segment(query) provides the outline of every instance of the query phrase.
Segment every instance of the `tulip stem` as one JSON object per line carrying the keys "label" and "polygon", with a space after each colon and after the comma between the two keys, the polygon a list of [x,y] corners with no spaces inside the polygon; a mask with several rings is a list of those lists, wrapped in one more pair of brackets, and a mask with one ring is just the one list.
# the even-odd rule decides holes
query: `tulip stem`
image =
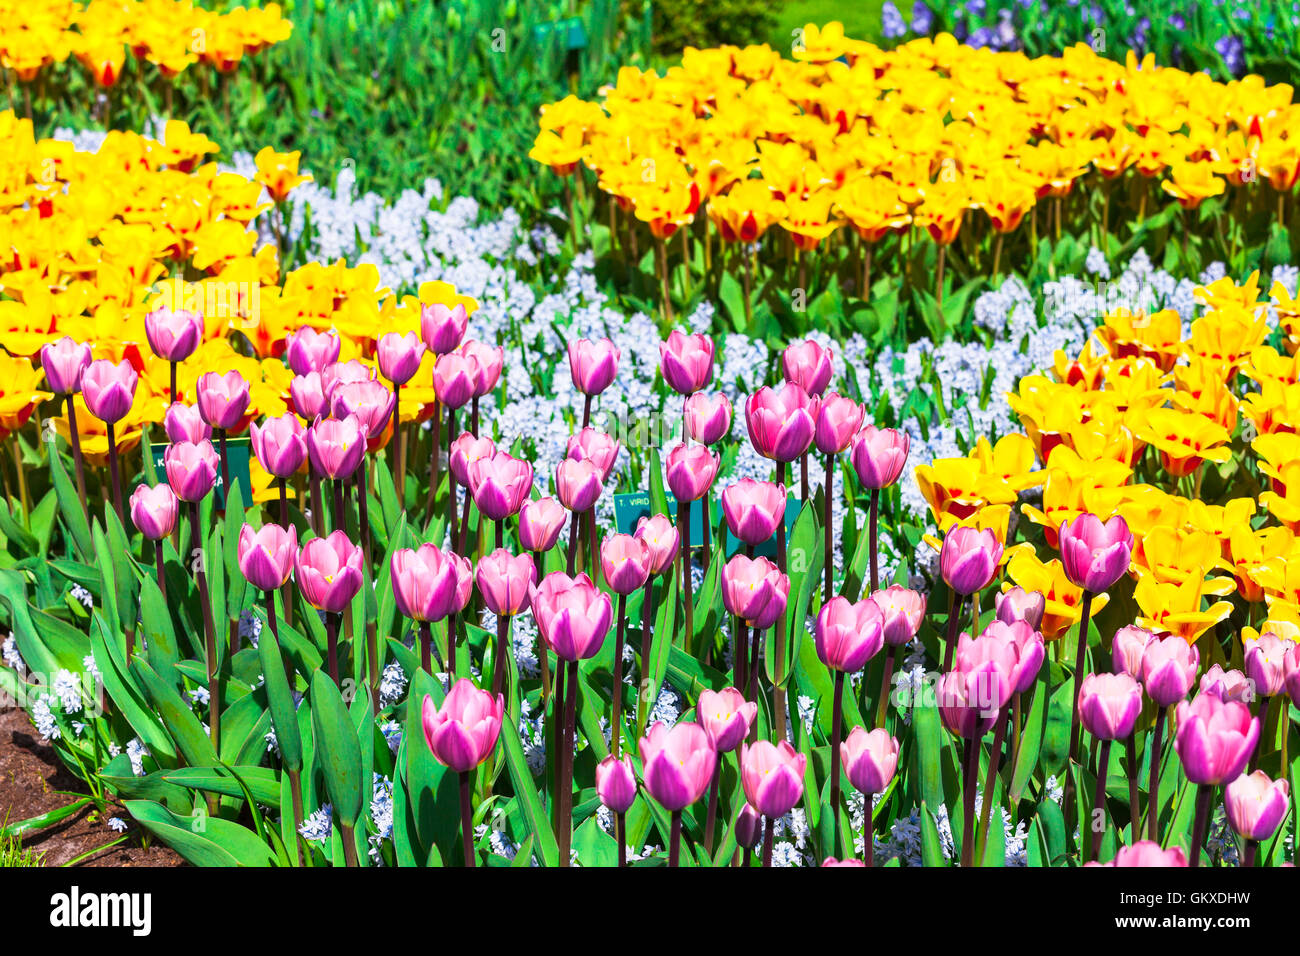
{"label": "tulip stem", "polygon": [[328,663],[329,674],[337,687],[341,687],[339,675],[338,650],[338,620],[340,616],[326,611],[325,618],[325,623],[327,635]]}
{"label": "tulip stem", "polygon": [[707,853],[712,855],[714,847],[714,836],[720,786],[721,764],[722,756],[716,753],[714,770],[710,782],[708,807],[704,840],[704,846]]}
{"label": "tulip stem", "polygon": [[833,504],[832,500],[834,453],[827,453],[825,461],[824,499],[824,585],[823,604],[829,603],[832,595],[833,579],[833,559],[834,533],[832,525]]}
{"label": "tulip stem", "polygon": [[801,505],[807,502],[809,493],[808,462],[808,453],[805,451],[800,457],[800,488],[801,494],[800,501]]}
{"label": "tulip stem", "polygon": [[988,765],[986,769],[980,816],[976,856],[979,861],[983,861],[988,838],[988,831],[990,824],[994,790],[996,785],[999,756],[1001,752],[1009,715],[1009,705],[1004,705],[998,714],[993,743],[989,753]]}
{"label": "tulip stem", "polygon": [[587,568],[594,583],[599,586],[601,579],[601,564],[597,536],[595,509],[594,505],[586,513],[586,520],[588,531],[588,546],[586,559]]}
{"label": "tulip stem", "polygon": [[[1092,593],[1085,588],[1082,593],[1081,614],[1075,660],[1069,757],[1070,764],[1077,763],[1079,758],[1080,740],[1079,691],[1083,681],[1087,675],[1086,658],[1087,648],[1087,634],[1092,598]],[[1071,832],[1077,809],[1074,805],[1074,774],[1067,771],[1063,800],[1068,832]]]}
{"label": "tulip stem", "polygon": [[14,457],[20,501],[22,505],[24,520],[27,520],[30,513],[30,503],[24,462],[22,456],[22,445],[15,432],[14,434]]}
{"label": "tulip stem", "polygon": [[281,527],[288,531],[289,525],[287,487],[287,478],[282,476],[278,479],[279,491],[279,501],[280,523]]}
{"label": "tulip stem", "polygon": [[582,428],[586,429],[590,424],[591,413],[593,397],[589,394],[585,394],[584,397],[583,411]]}
{"label": "tulip stem", "polygon": [[169,361],[169,377],[171,402],[175,403],[179,401],[177,383],[177,373],[178,363],[175,361]]}
{"label": "tulip stem", "polygon": [[867,532],[871,537],[870,545],[871,551],[871,592],[875,594],[876,588],[880,588],[880,557],[878,547],[875,542],[879,540],[880,526],[880,488],[871,488],[871,515],[867,522]]}
{"label": "tulip stem", "polygon": [[336,477],[331,481],[334,504],[334,531],[346,531],[344,478]]}
{"label": "tulip stem", "polygon": [[355,835],[353,827],[345,823],[340,822],[339,826],[346,867],[359,867],[359,860],[357,855]]}
{"label": "tulip stem", "polygon": [[155,540],[155,566],[158,586],[164,603],[166,605],[167,590],[165,573],[162,538]]}
{"label": "tulip stem", "polygon": [[748,681],[747,664],[749,645],[749,637],[747,623],[738,616],[733,618],[733,637],[732,646],[733,668],[733,685],[738,688],[745,687]]}
{"label": "tulip stem", "polygon": [[[979,762],[979,742],[971,738],[965,738],[965,754],[963,814],[963,827],[961,867],[971,867],[974,862],[974,825],[976,786]],[[989,802],[987,793],[984,802]]]}
{"label": "tulip stem", "polygon": [[311,516],[311,528],[319,537],[324,529],[324,506],[321,482],[321,477],[313,471],[311,475],[310,484]]}
{"label": "tulip stem", "polygon": [[223,510],[229,500],[230,488],[227,448],[227,429],[220,427],[217,431],[219,446],[221,473],[221,491]]}
{"label": "tulip stem", "polygon": [[1103,835],[1106,829],[1104,825],[1105,789],[1112,740],[1103,738],[1100,743],[1093,803],[1093,819],[1089,822],[1092,833],[1090,856],[1085,852],[1084,862],[1098,859]]}
{"label": "tulip stem", "polygon": [[[751,637],[750,660],[748,668],[748,690],[746,696],[748,700],[757,701],[760,648],[763,642],[763,630],[754,626]],[[755,742],[757,738],[758,723],[756,719],[750,726],[750,741]]]}
{"label": "tulip stem", "polygon": [[118,454],[116,446],[114,424],[111,422],[107,422],[107,431],[109,462],[114,504],[119,520],[125,529],[125,514],[123,505]]}
{"label": "tulip stem", "polygon": [[876,727],[885,727],[892,677],[899,648],[895,645],[891,645],[885,659],[877,704]]}
{"label": "tulip stem", "polygon": [[445,665],[450,678],[454,681],[458,672],[458,657],[457,653],[458,633],[457,614],[453,612],[447,617],[447,644],[448,650]]}
{"label": "tulip stem", "polygon": [[[275,590],[265,591],[265,599],[266,603],[265,612],[272,637],[279,645],[278,626],[276,619]],[[293,664],[289,656],[281,654],[287,686],[291,692],[295,689],[296,682]]]}
{"label": "tulip stem", "polygon": [[[564,758],[562,744],[564,738],[563,727],[566,714],[565,699],[565,685],[566,669],[564,660],[557,657],[557,664],[555,684],[555,692],[552,708],[552,717],[550,726],[553,734],[551,745],[555,758],[554,780],[555,792],[552,804],[553,828],[558,836],[560,832],[560,812],[562,804],[560,795]],[[567,860],[561,859],[561,865],[567,865]]]}
{"label": "tulip stem", "polygon": [[424,509],[432,522],[434,515],[434,506],[440,479],[441,421],[439,404],[435,398],[433,413],[431,417],[432,427],[432,449],[430,466],[431,478]]}
{"label": "tulip stem", "polygon": [[85,488],[84,461],[81,448],[74,403],[72,394],[68,394],[65,399],[67,415],[69,424],[69,438],[73,454],[76,482],[79,497],[88,523],[89,519],[87,497]]}
{"label": "tulip stem", "polygon": [[369,687],[371,699],[372,715],[377,715],[379,710],[379,687],[382,670],[380,663],[377,636],[377,625],[374,619],[368,618],[366,622],[366,630],[367,652],[369,675]]}
{"label": "tulip stem", "polygon": [[1153,841],[1158,841],[1159,785],[1159,776],[1161,757],[1162,735],[1167,712],[1167,708],[1161,707],[1157,711],[1152,732],[1152,747],[1149,777],[1147,815],[1147,839]]}
{"label": "tulip stem", "polygon": [[493,696],[501,694],[505,681],[507,650],[509,642],[510,617],[504,614],[497,614],[497,628],[493,683]]}
{"label": "tulip stem", "polygon": [[945,644],[945,654],[944,671],[951,670],[957,640],[962,600],[962,596],[955,591],[950,591],[950,597]]}
{"label": "tulip stem", "polygon": [[[215,626],[200,542],[199,517],[199,502],[191,502],[191,563],[196,576],[196,585],[199,592],[205,633],[205,651],[209,696],[209,716],[210,738],[214,752],[219,753],[221,704],[221,690],[219,678],[215,636]],[[215,812],[216,800],[213,796],[209,800],[210,811]]]}
{"label": "tulip stem", "polygon": [[615,650],[612,668],[613,672],[612,700],[611,743],[612,756],[617,760],[620,754],[622,731],[622,713],[623,695],[622,690],[623,650],[625,641],[626,617],[626,594],[619,593],[617,607],[618,619]]}
{"label": "tulip stem", "polygon": [[1244,851],[1241,865],[1245,868],[1253,868],[1256,864],[1256,859],[1259,841],[1247,839],[1245,843]]}
{"label": "tulip stem", "polygon": [[[840,740],[842,729],[842,717],[845,677],[844,671],[836,669],[832,710],[832,725],[830,762],[830,801],[828,809],[832,816],[832,853],[838,852],[840,844],[839,838],[840,780]],[[868,798],[865,812],[870,814],[870,802]]]}
{"label": "tulip stem", "polygon": [[572,782],[575,742],[576,705],[579,687],[578,682],[578,661],[570,661],[567,668],[568,675],[565,705],[564,738],[561,749],[564,760],[564,772],[560,790],[562,842],[560,848],[561,866],[569,866],[572,824]]}
{"label": "tulip stem", "polygon": [[1130,817],[1130,842],[1137,842],[1139,825],[1139,790],[1138,783],[1139,767],[1137,762],[1136,739],[1136,729],[1126,738],[1126,756],[1128,767],[1129,801]]}
{"label": "tulip stem", "polygon": [[580,513],[571,511],[570,526],[570,535],[567,559],[567,574],[571,577],[576,573],[576,556],[580,538]]}
{"label": "tulip stem", "polygon": [[355,488],[358,504],[359,530],[363,548],[363,553],[367,569],[372,567],[371,559],[372,551],[371,533],[368,514],[367,472],[364,466],[358,468],[354,478]]}
{"label": "tulip stem", "polygon": [[[454,473],[449,467],[448,473],[449,493],[447,515],[451,547],[459,555],[463,549],[458,546],[457,507],[457,487],[458,483]],[[456,437],[455,428],[456,413],[454,408],[448,407],[447,411],[448,425],[448,443],[454,442]]]}
{"label": "tulip stem", "polygon": [[[786,647],[786,613],[780,613],[775,623],[776,628],[774,673],[774,735],[777,740],[784,740],[786,736],[786,713],[784,684]],[[788,574],[786,528],[783,509],[777,530],[777,564],[781,575]],[[776,482],[778,486],[784,486],[785,476],[785,462],[777,461],[776,466]]]}
{"label": "tulip stem", "polygon": [[693,639],[693,620],[694,612],[693,605],[690,551],[690,510],[691,502],[678,499],[678,518],[680,539],[679,550],[681,565],[685,623],[684,648],[689,652]]}
{"label": "tulip stem", "polygon": [[1197,791],[1195,819],[1189,856],[1189,866],[1193,868],[1199,867],[1202,847],[1205,839],[1214,787],[1208,784],[1199,784]]}
{"label": "tulip stem", "polygon": [[459,774],[459,788],[462,834],[465,866],[472,869],[476,866],[474,849],[473,828],[473,815],[471,795],[470,773],[462,770]]}
{"label": "tulip stem", "polygon": [[294,820],[295,848],[298,866],[303,866],[304,861],[303,848],[305,840],[300,831],[304,820],[304,813],[300,770],[290,769],[287,772],[289,778]]}
{"label": "tulip stem", "polygon": [[395,459],[394,466],[394,473],[399,509],[405,509],[405,463],[404,459],[405,447],[405,434],[401,428],[400,407],[401,383],[394,383],[393,437],[392,439]]}
{"label": "tulip stem", "polygon": [[626,813],[617,813],[615,816],[616,839],[618,844],[618,867],[622,868],[626,867],[627,848],[626,843]]}
{"label": "tulip stem", "polygon": [[680,848],[682,825],[682,810],[674,810],[671,816],[670,838],[669,845],[669,867],[679,867]]}
{"label": "tulip stem", "polygon": [[643,730],[647,712],[651,703],[646,698],[652,677],[652,627],[654,611],[654,581],[655,575],[651,574],[644,585],[642,624],[641,671],[641,691],[637,696],[637,733],[639,738]]}
{"label": "tulip stem", "polygon": [[769,816],[764,819],[764,832],[762,864],[764,868],[770,868],[771,864],[774,836],[774,820]]}
{"label": "tulip stem", "polygon": [[458,553],[463,555],[467,553],[470,521],[470,512],[472,497],[467,486],[464,502],[462,508],[457,541],[453,541],[453,547]]}

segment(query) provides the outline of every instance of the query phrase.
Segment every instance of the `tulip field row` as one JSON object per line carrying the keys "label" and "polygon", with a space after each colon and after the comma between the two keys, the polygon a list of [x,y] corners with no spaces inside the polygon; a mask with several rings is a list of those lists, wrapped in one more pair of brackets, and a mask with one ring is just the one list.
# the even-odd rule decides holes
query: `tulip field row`
{"label": "tulip field row", "polygon": [[[569,99],[543,111],[537,158],[565,177],[571,201],[552,227],[448,195],[432,180],[389,200],[313,179],[293,153],[234,154],[182,122],[159,123],[153,134],[65,132],[44,140],[15,112],[0,114],[0,211],[12,240],[0,310],[0,424],[6,453],[0,509],[0,694],[19,703],[121,840],[161,840],[194,865],[621,866],[1280,866],[1296,861],[1300,663],[1300,456],[1300,289],[1286,253],[1295,188],[1290,89],[1115,64],[1075,50],[1053,64],[923,40],[888,53],[810,27],[793,62],[759,49],[690,51],[675,73],[622,72],[598,105]],[[948,296],[949,338],[773,310],[757,283],[800,285],[826,248],[857,258],[850,277],[831,269],[817,280],[838,290],[950,248],[972,283]],[[1163,194],[1212,223],[1242,213],[1201,267],[1114,236]],[[1050,251],[1058,227],[1086,253],[1072,276]],[[1047,249],[1047,278],[1018,274],[1017,246]],[[1000,202],[1009,217],[967,242],[972,207],[991,217]],[[968,118],[926,129],[930,97]],[[1268,183],[1232,179],[1244,155]]]}

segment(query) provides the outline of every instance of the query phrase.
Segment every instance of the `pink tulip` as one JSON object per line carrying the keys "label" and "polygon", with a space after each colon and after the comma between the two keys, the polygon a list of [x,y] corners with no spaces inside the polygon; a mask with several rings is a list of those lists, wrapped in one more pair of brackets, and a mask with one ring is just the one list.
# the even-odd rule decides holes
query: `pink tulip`
{"label": "pink tulip", "polygon": [[164,452],[165,469],[169,485],[178,498],[187,502],[200,502],[213,488],[220,465],[220,459],[210,441],[206,440],[197,443],[183,442],[170,444]]}
{"label": "pink tulip", "polygon": [[785,379],[798,385],[811,396],[822,396],[834,373],[833,352],[829,347],[823,347],[811,339],[787,346],[782,355],[783,370]]}
{"label": "pink tulip", "polygon": [[430,623],[443,620],[463,605],[457,597],[464,559],[446,552],[427,542],[416,549],[399,549],[393,552],[390,562],[390,578],[398,611],[404,616],[421,623]]}
{"label": "pink tulip", "polygon": [[712,339],[702,334],[687,335],[678,330],[672,330],[666,342],[660,342],[661,372],[665,381],[673,390],[683,395],[689,395],[704,388],[711,379],[715,348]]}
{"label": "pink tulip", "polygon": [[463,342],[460,348],[461,353],[470,359],[473,368],[474,382],[472,397],[482,397],[493,391],[498,384],[503,367],[504,357],[504,349],[500,346],[490,346],[474,340]]}
{"label": "pink tulip", "polygon": [[325,399],[325,407],[329,407],[337,390],[343,386],[371,381],[375,379],[375,369],[356,359],[343,362],[334,362],[325,366],[320,372],[321,386]]}
{"label": "pink tulip", "polygon": [[892,585],[870,595],[870,599],[882,613],[882,634],[885,644],[896,647],[909,643],[915,638],[925,614],[925,598],[918,592],[904,588],[900,585]]}
{"label": "pink tulip", "polygon": [[642,516],[638,521],[634,536],[645,543],[649,549],[650,559],[649,571],[653,575],[662,574],[671,567],[679,551],[680,534],[676,526],[666,515],[656,514],[649,516]]}
{"label": "pink tulip", "polygon": [[1125,519],[1117,515],[1104,522],[1092,514],[1084,512],[1070,522],[1062,522],[1058,532],[1059,549],[1066,577],[1077,586],[1094,594],[1101,593],[1114,585],[1129,569],[1134,541]]}
{"label": "pink tulip", "polygon": [[439,357],[433,369],[433,382],[435,392],[440,403],[447,408],[458,409],[467,404],[474,395],[476,380],[476,368],[472,360],[459,352],[451,352]]}
{"label": "pink tulip", "polygon": [[722,508],[729,528],[736,537],[747,544],[756,546],[770,540],[783,522],[786,508],[786,490],[784,485],[744,478],[724,488],[721,497]]}
{"label": "pink tulip", "polygon": [[1131,734],[1142,709],[1142,689],[1133,678],[1126,674],[1088,674],[1082,681],[1079,691],[1079,716],[1085,730],[1100,740],[1115,740],[1124,738]]}
{"label": "pink tulip", "polygon": [[114,424],[126,416],[132,407],[138,381],[137,373],[128,361],[124,360],[116,364],[102,359],[91,362],[84,370],[81,380],[83,399],[89,412],[96,418],[108,424]]}
{"label": "pink tulip", "polygon": [[735,829],[738,846],[749,849],[754,849],[762,838],[762,824],[761,817],[747,801],[742,807],[737,817]]}
{"label": "pink tulip", "polygon": [[440,303],[421,306],[421,336],[429,351],[439,356],[449,353],[459,345],[463,338],[468,324],[468,317],[465,307],[459,303],[452,309]]}
{"label": "pink tulip", "polygon": [[792,462],[804,454],[810,446],[814,435],[820,401],[811,397],[797,384],[787,382],[776,388],[763,387],[751,395],[746,402],[746,418],[751,444],[760,456],[780,462]]}
{"label": "pink tulip", "polygon": [[704,497],[713,483],[721,463],[721,457],[704,445],[688,445],[680,442],[670,450],[665,463],[666,481],[675,498],[684,504]]}
{"label": "pink tulip", "polygon": [[488,457],[471,462],[468,467],[469,488],[475,504],[482,516],[493,521],[500,521],[519,512],[531,492],[534,477],[531,463],[500,452]]}
{"label": "pink tulip", "polygon": [[1288,651],[1284,663],[1284,679],[1287,690],[1293,704],[1300,705],[1300,644],[1295,644]]}
{"label": "pink tulip", "polygon": [[608,634],[612,620],[612,608],[610,596],[599,591],[585,573],[572,578],[561,572],[553,572],[542,579],[541,584],[530,586],[530,599],[532,612],[543,640],[558,657],[571,662],[593,657],[598,653]]}
{"label": "pink tulip", "polygon": [[277,418],[267,418],[261,426],[254,422],[250,427],[250,443],[254,454],[264,470],[275,477],[287,478],[297,473],[307,459],[308,453],[306,439],[307,431],[295,415],[287,413]]}
{"label": "pink tulip", "polygon": [[817,617],[814,631],[816,651],[821,662],[831,670],[853,673],[859,670],[883,647],[883,615],[877,605],[868,598],[854,604],[842,596],[835,596],[823,606]]}
{"label": "pink tulip", "polygon": [[887,789],[895,774],[899,757],[899,742],[881,727],[868,732],[865,727],[855,727],[840,745],[842,763],[846,773],[855,789],[868,796],[883,792]]}
{"label": "pink tulip", "polygon": [[989,644],[1008,645],[1014,648],[1015,662],[1009,673],[1013,693],[1025,693],[1035,682],[1045,656],[1045,645],[1041,634],[1022,621],[1009,624],[995,620],[985,627],[977,641],[983,641]]}
{"label": "pink tulip", "polygon": [[599,468],[602,482],[606,481],[614,468],[620,451],[620,444],[614,437],[592,427],[585,427],[570,438],[567,445],[566,458],[577,461],[588,460],[592,462]]}
{"label": "pink tulip", "polygon": [[1216,695],[1201,693],[1190,702],[1179,702],[1176,712],[1177,727],[1174,746],[1189,782],[1201,785],[1224,785],[1232,782],[1243,772],[1257,744],[1260,733],[1259,720],[1251,716],[1249,708],[1243,703],[1221,701]]}
{"label": "pink tulip", "polygon": [[556,469],[555,484],[556,493],[561,503],[571,512],[582,513],[591,509],[599,498],[603,490],[601,470],[595,462],[588,460],[577,460],[566,458],[560,462]]}
{"label": "pink tulip", "polygon": [[942,675],[936,684],[936,698],[941,720],[948,729],[959,736],[968,739],[981,739],[993,726],[1010,696],[1012,689],[1006,672],[989,660],[970,671],[957,668]]}
{"label": "pink tulip", "polygon": [[92,361],[92,353],[90,344],[78,343],[67,335],[41,348],[41,365],[48,385],[51,391],[59,395],[74,394],[81,391],[83,374]]}
{"label": "pink tulip", "polygon": [[450,770],[460,773],[468,773],[487,760],[495,749],[504,713],[504,700],[501,694],[494,696],[475,687],[470,680],[463,678],[456,682],[440,708],[435,707],[432,697],[425,694],[422,706],[422,722],[425,739],[435,759]]}
{"label": "pink tulip", "polygon": [[1175,868],[1188,866],[1187,856],[1180,846],[1174,846],[1165,851],[1157,842],[1143,840],[1127,847],[1121,847],[1112,861],[1105,864],[1091,863],[1087,866],[1138,867],[1148,868],[1157,867]]}
{"label": "pink tulip", "polygon": [[172,534],[176,526],[178,515],[178,499],[168,484],[162,484],[151,487],[142,484],[136,487],[130,499],[130,515],[135,526],[150,540],[160,540]]}
{"label": "pink tulip", "polygon": [[331,398],[331,413],[334,418],[342,419],[351,416],[356,418],[367,438],[373,440],[381,437],[387,428],[395,406],[395,393],[376,379],[363,382],[343,384],[335,389]]}
{"label": "pink tulip", "polygon": [[241,527],[237,550],[238,563],[241,571],[249,583],[263,591],[273,591],[285,585],[292,571],[298,548],[297,531],[292,525],[287,531],[276,524],[268,524],[257,530],[247,523]]}
{"label": "pink tulip", "polygon": [[[1142,663],[1147,645],[1154,640],[1153,632],[1135,625],[1129,625],[1117,630],[1112,640],[1112,670],[1117,673],[1126,673],[1140,681],[1143,680]],[[1185,691],[1178,699],[1187,695]]]}
{"label": "pink tulip", "polygon": [[995,595],[996,618],[1008,624],[1024,620],[1035,631],[1040,631],[1045,610],[1046,599],[1042,593],[1036,591],[1030,592],[1019,586],[1014,586]]}
{"label": "pink tulip", "polygon": [[822,398],[815,423],[814,442],[819,452],[825,455],[838,454],[847,449],[859,432],[866,408],[851,399],[834,393]]}
{"label": "pink tulip", "polygon": [[1195,681],[1199,665],[1199,651],[1179,636],[1171,635],[1161,639],[1152,639],[1142,648],[1141,679],[1148,696],[1160,707],[1166,707],[1184,699]]}
{"label": "pink tulip", "polygon": [[413,377],[419,368],[427,348],[414,331],[403,334],[390,331],[379,338],[377,345],[376,355],[381,374],[396,386],[404,385]]}
{"label": "pink tulip", "polygon": [[290,396],[294,412],[300,417],[309,421],[316,419],[328,409],[320,373],[312,372],[304,376],[297,376],[290,382]]}
{"label": "pink tulip", "polygon": [[794,750],[788,741],[783,740],[776,746],[767,741],[759,741],[753,745],[743,745],[741,749],[741,783],[749,804],[764,817],[774,819],[785,815],[802,799],[807,759],[805,755]]}
{"label": "pink tulip", "polygon": [[1264,771],[1258,770],[1252,773],[1239,776],[1225,787],[1225,807],[1228,820],[1233,829],[1245,839],[1260,842],[1270,838],[1289,810],[1289,783],[1284,779],[1272,781]]}
{"label": "pink tulip", "polygon": [[733,412],[730,400],[722,393],[707,394],[700,391],[688,397],[685,402],[685,422],[687,434],[695,441],[710,445],[720,440],[730,432]]}
{"label": "pink tulip", "polygon": [[451,443],[449,451],[449,469],[460,486],[469,487],[469,468],[472,463],[490,458],[498,452],[492,440],[486,437],[475,437],[472,432],[465,431]]}
{"label": "pink tulip", "polygon": [[785,612],[788,602],[789,580],[774,563],[763,557],[751,559],[742,554],[736,554],[724,566],[722,576],[723,600],[726,611],[739,617],[753,627],[764,629],[771,626]]}
{"label": "pink tulip", "polygon": [[537,581],[537,570],[530,554],[513,555],[503,547],[481,558],[478,562],[475,574],[476,583],[485,605],[491,613],[499,617],[514,616],[528,609],[530,591]]}
{"label": "pink tulip", "polygon": [[361,547],[353,545],[343,530],[336,530],[327,537],[313,539],[302,546],[295,559],[295,576],[304,597],[312,607],[325,612],[340,613],[345,610],[361,588],[363,577],[362,570],[364,559]]}
{"label": "pink tulip", "polygon": [[341,338],[332,331],[319,332],[308,326],[303,326],[286,337],[285,357],[289,366],[297,376],[306,376],[314,372],[319,373],[328,366],[338,361],[341,349]]}
{"label": "pink tulip", "polygon": [[941,575],[950,588],[962,595],[969,595],[984,589],[991,583],[1003,556],[1003,545],[991,529],[978,530],[972,527],[959,525],[952,528],[943,539],[940,555],[940,565]]}
{"label": "pink tulip", "polygon": [[212,428],[203,419],[197,406],[173,403],[164,415],[164,430],[170,442],[190,442],[195,443],[212,437],[213,433]]}
{"label": "pink tulip", "polygon": [[204,324],[202,316],[197,313],[186,310],[173,311],[166,308],[160,308],[147,313],[144,322],[147,341],[155,355],[168,362],[181,362],[194,353],[203,338]]}
{"label": "pink tulip", "polygon": [[572,382],[575,390],[589,396],[600,394],[612,383],[617,374],[621,352],[608,337],[595,340],[579,339],[568,342],[567,350]]}
{"label": "pink tulip", "polygon": [[850,453],[850,460],[860,483],[866,490],[878,490],[891,486],[898,481],[907,460],[910,449],[910,436],[905,432],[888,428],[878,428],[873,425],[866,425],[853,440]]}
{"label": "pink tulip", "polygon": [[1256,696],[1272,697],[1282,692],[1285,686],[1285,665],[1288,652],[1298,645],[1294,642],[1268,630],[1255,638],[1244,642],[1244,655],[1245,673],[1254,683]]}
{"label": "pink tulip", "polygon": [[197,402],[200,414],[204,421],[215,429],[231,430],[237,426],[247,410],[250,400],[249,384],[237,370],[223,374],[208,371],[199,377],[196,384]]}
{"label": "pink tulip", "polygon": [[1234,669],[1224,671],[1219,664],[1213,664],[1200,679],[1198,690],[1200,694],[1210,694],[1225,702],[1236,701],[1249,704],[1255,700],[1255,692],[1254,683],[1241,671]]}
{"label": "pink tulip", "polygon": [[547,496],[538,499],[524,501],[519,514],[519,533],[521,545],[526,550],[537,552],[549,551],[555,544],[567,518],[567,514],[563,507],[554,497]]}
{"label": "pink tulip", "polygon": [[748,736],[757,714],[757,703],[746,701],[742,693],[733,687],[728,687],[716,693],[708,689],[701,689],[696,708],[697,720],[705,730],[715,750],[720,754],[732,751]]}
{"label": "pink tulip", "polygon": [[341,420],[333,419],[316,420],[307,430],[306,443],[312,468],[319,476],[334,479],[349,478],[362,463],[366,449],[365,435],[361,424],[353,415]]}
{"label": "pink tulip", "polygon": [[717,757],[707,733],[698,723],[678,722],[670,728],[661,722],[655,722],[639,742],[639,751],[642,761],[642,779],[650,795],[670,812],[677,812],[698,801],[712,781]]}
{"label": "pink tulip", "polygon": [[820,867],[836,867],[859,868],[866,868],[865,862],[860,860],[848,858],[840,860],[834,857],[826,857],[820,865]]}
{"label": "pink tulip", "polygon": [[637,793],[637,785],[631,758],[626,755],[616,759],[612,754],[596,765],[595,780],[597,794],[602,804],[613,813],[618,814],[626,813],[634,803]]}
{"label": "pink tulip", "polygon": [[645,541],[628,534],[614,534],[604,539],[600,548],[603,580],[615,594],[628,595],[644,586],[649,576],[651,555],[649,547]]}

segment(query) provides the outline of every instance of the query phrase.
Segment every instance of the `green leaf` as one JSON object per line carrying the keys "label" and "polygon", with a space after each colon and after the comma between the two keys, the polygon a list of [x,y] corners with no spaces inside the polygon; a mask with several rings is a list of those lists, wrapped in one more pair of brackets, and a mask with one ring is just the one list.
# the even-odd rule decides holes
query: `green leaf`
{"label": "green leaf", "polygon": [[316,747],[317,764],[322,771],[335,817],[342,823],[354,828],[361,813],[363,804],[362,760],[356,731],[339,691],[327,673],[316,670],[311,681],[312,724]]}
{"label": "green leaf", "polygon": [[920,806],[921,824],[920,822],[922,859],[923,864],[928,867],[947,867],[948,863],[943,853],[941,839],[933,817],[929,810],[927,802],[923,800]]}
{"label": "green leaf", "polygon": [[166,772],[163,776],[169,782],[199,790],[237,797],[244,796],[244,788],[239,784],[241,779],[257,803],[278,811],[281,795],[279,775],[271,768],[244,765],[231,767],[221,766],[185,767]]}
{"label": "green leaf", "polygon": [[558,845],[547,813],[540,800],[532,774],[528,767],[517,728],[510,722],[502,722],[500,737],[513,787],[527,827],[527,836],[533,840],[543,866],[556,867],[559,861]]}
{"label": "green leaf", "polygon": [[258,651],[261,662],[270,712],[282,761],[286,769],[298,771],[303,767],[301,736],[299,736],[295,702],[284,670],[283,659],[276,641],[267,628],[258,644]]}
{"label": "green leaf", "polygon": [[189,818],[171,812],[158,803],[144,800],[128,800],[123,805],[140,824],[178,852],[187,861],[197,866],[231,867],[236,866],[269,866],[274,859],[270,848],[254,833],[246,828],[198,810]]}
{"label": "green leaf", "polygon": [[163,725],[190,766],[208,766],[220,763],[208,735],[197,717],[172,686],[157,675],[147,662],[136,658],[131,665],[149,697],[150,707],[162,717]]}
{"label": "green leaf", "polygon": [[93,555],[90,531],[82,501],[78,495],[75,486],[63,466],[61,457],[52,447],[49,459],[54,488],[59,504],[61,518],[68,531],[77,555],[84,561],[90,561]]}

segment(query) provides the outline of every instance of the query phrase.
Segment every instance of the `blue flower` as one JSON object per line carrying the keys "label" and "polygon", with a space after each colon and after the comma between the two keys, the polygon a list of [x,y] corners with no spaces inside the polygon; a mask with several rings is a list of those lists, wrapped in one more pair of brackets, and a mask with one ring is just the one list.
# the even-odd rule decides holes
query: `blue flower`
{"label": "blue flower", "polygon": [[881,20],[882,36],[888,39],[894,39],[904,36],[907,32],[907,27],[899,10],[892,0],[886,0],[882,8]]}

